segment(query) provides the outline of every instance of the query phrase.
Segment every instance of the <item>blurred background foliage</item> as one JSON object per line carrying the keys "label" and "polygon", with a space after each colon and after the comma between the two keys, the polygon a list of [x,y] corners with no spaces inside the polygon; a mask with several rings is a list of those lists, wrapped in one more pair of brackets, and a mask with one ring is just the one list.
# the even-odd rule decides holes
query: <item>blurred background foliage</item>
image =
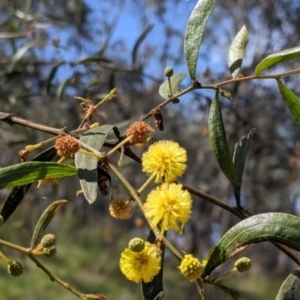
{"label": "blurred background foliage", "polygon": [[[158,95],[158,87],[165,79],[163,73],[166,66],[172,66],[175,72],[186,72],[182,46],[186,23],[193,8],[197,1],[173,0],[125,1],[109,0],[0,0],[0,110],[55,127],[77,128],[83,114],[76,95],[96,101],[114,87],[118,87],[118,99],[109,103],[96,113],[93,121],[103,124],[118,124],[122,133],[125,129],[121,122],[136,120],[164,100]],[[148,229],[137,209],[130,220],[124,221],[113,220],[108,213],[109,198],[101,196],[90,207],[82,196],[75,197],[80,187],[77,178],[61,179],[59,186],[32,187],[15,213],[0,231],[1,238],[28,246],[35,223],[44,208],[56,199],[65,199],[69,201],[52,223],[49,230],[56,234],[59,240],[57,257],[44,263],[55,273],[84,292],[99,292],[107,295],[112,299],[141,299],[140,288],[125,279],[118,269],[119,255],[131,237],[147,235]],[[227,86],[233,95],[232,100],[222,99],[223,112],[230,148],[252,129],[257,128],[249,150],[243,183],[242,203],[252,214],[278,211],[299,215],[300,132],[290,116],[273,81],[262,80]],[[198,65],[198,80],[204,84],[222,81],[230,76],[227,65],[227,50],[232,40],[243,24],[247,26],[250,38],[242,70],[243,75],[252,75],[256,64],[267,55],[283,49],[298,46],[300,38],[300,3],[295,0],[269,1],[255,0],[237,1],[218,1],[205,33]],[[155,133],[155,139],[173,139],[188,150],[188,169],[181,181],[234,205],[233,193],[228,182],[219,169],[211,149],[207,134],[208,111],[213,92],[200,90],[182,97],[179,104],[171,104],[163,110],[165,131]],[[281,281],[297,266],[268,242],[248,248],[242,255],[248,255],[253,261],[253,270],[245,275],[233,275],[226,283],[243,291],[246,299],[274,299]],[[183,236],[170,235],[170,239],[182,250],[203,258],[229,228],[239,221],[236,217],[202,199],[194,197],[193,215]],[[11,278],[6,271],[6,266],[1,264],[0,299],[76,299],[73,295],[54,284],[30,262],[25,261],[26,272],[21,278]],[[19,126],[10,127],[0,122],[0,166],[4,167],[19,162],[18,151],[26,146],[47,139],[49,135]],[[165,299],[198,299],[195,286],[190,284],[176,271],[177,261],[167,254],[165,277]],[[127,158],[121,171],[137,189],[145,179],[138,164]],[[285,78],[285,84],[300,96],[299,75]],[[114,197],[129,195],[114,177],[112,183]],[[226,295],[213,288],[209,288],[208,299],[225,299]],[[268,71],[274,73],[299,65],[299,61],[293,61]],[[4,202],[9,190],[0,190],[0,195]],[[232,260],[223,267],[220,272],[231,268]],[[16,252],[10,256],[23,260]],[[183,88],[190,84],[187,78],[183,83]]]}

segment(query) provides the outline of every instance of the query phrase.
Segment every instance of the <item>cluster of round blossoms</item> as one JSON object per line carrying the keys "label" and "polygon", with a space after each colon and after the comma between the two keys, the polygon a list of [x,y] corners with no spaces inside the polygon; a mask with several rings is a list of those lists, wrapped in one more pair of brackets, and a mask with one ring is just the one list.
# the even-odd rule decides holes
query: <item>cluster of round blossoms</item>
{"label": "cluster of round blossoms", "polygon": [[189,219],[191,214],[192,200],[188,191],[182,189],[182,185],[174,183],[174,180],[183,175],[186,168],[187,155],[186,150],[180,147],[178,143],[171,141],[159,141],[149,147],[148,151],[143,154],[142,159],[142,163],[143,171],[150,175],[150,177],[154,179],[156,183],[162,183],[159,186],[148,194],[147,200],[144,206],[145,215],[149,222],[151,227],[154,228],[160,225],[162,232],[169,230],[173,230],[177,232],[182,233],[185,225]]}
{"label": "cluster of round blossoms", "polygon": [[[191,216],[192,200],[188,191],[183,189],[183,186],[174,182],[178,177],[182,176],[186,169],[187,153],[178,143],[171,141],[160,141],[150,146],[147,152],[142,155],[142,170],[150,176],[148,183],[152,180],[159,184],[157,187],[148,194],[144,207],[144,212],[151,228],[160,228],[162,235],[165,231],[172,230],[182,233],[187,222]],[[145,283],[150,281],[158,274],[160,267],[160,260],[150,244],[146,243],[142,251],[136,252],[129,248],[126,248],[121,255],[120,264],[120,268],[124,275],[130,280],[139,283],[142,279]],[[191,281],[195,281],[201,275],[202,269],[202,265],[199,260],[189,255],[185,255],[179,267],[181,273]]]}

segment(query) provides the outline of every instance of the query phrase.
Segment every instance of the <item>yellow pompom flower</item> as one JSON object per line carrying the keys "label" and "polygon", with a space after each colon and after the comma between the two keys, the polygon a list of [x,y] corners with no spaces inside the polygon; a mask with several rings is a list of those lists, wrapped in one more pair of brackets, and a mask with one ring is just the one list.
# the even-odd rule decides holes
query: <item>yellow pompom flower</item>
{"label": "yellow pompom flower", "polygon": [[128,279],[136,283],[142,282],[142,280],[146,283],[151,282],[155,276],[159,273],[161,260],[160,261],[160,257],[157,257],[153,247],[150,243],[146,242],[143,250],[139,252],[135,252],[128,248],[127,248],[122,252],[120,260],[120,267],[121,271],[126,277]]}
{"label": "yellow pompom flower", "polygon": [[174,230],[181,233],[185,225],[190,217],[191,212],[192,200],[190,195],[188,191],[182,189],[182,185],[173,183],[164,183],[148,194],[146,202],[144,206],[145,214],[150,223],[150,226],[153,228],[160,224],[162,231],[169,230]]}
{"label": "yellow pompom flower", "polygon": [[159,141],[150,146],[147,152],[144,153],[142,157],[142,163],[143,171],[150,175],[154,176],[156,183],[167,182],[171,182],[175,181],[178,177],[182,176],[186,168],[187,154],[186,150],[180,147],[178,143],[171,141]]}
{"label": "yellow pompom flower", "polygon": [[178,267],[183,275],[187,278],[192,282],[194,282],[200,277],[203,268],[201,262],[196,258],[190,254],[185,254],[184,257],[181,262],[180,266]]}

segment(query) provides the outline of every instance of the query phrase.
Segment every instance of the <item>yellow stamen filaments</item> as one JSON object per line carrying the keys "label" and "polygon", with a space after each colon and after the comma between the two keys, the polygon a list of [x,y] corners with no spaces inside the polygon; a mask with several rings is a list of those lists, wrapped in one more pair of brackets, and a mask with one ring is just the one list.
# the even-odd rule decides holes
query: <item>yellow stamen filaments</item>
{"label": "yellow stamen filaments", "polygon": [[190,195],[188,191],[182,189],[182,185],[173,183],[164,183],[149,193],[146,202],[144,206],[145,214],[150,223],[149,223],[152,228],[154,228],[159,225],[161,226],[161,231],[163,232],[167,230],[174,230],[182,234],[184,227],[189,219],[191,214],[192,200]]}
{"label": "yellow stamen filaments", "polygon": [[122,273],[130,280],[134,282],[138,283],[142,281],[146,283],[152,281],[154,276],[155,276],[159,273],[161,260],[160,257],[157,257],[153,248],[150,243],[146,242],[143,250],[139,252],[135,252],[128,248],[127,248],[122,252],[120,260],[120,268]]}
{"label": "yellow stamen filaments", "polygon": [[142,159],[142,163],[143,171],[150,175],[155,174],[155,183],[167,182],[171,182],[175,181],[178,177],[182,176],[186,168],[187,155],[186,150],[180,147],[178,143],[171,141],[160,141],[155,143],[149,147],[148,151],[143,154]]}

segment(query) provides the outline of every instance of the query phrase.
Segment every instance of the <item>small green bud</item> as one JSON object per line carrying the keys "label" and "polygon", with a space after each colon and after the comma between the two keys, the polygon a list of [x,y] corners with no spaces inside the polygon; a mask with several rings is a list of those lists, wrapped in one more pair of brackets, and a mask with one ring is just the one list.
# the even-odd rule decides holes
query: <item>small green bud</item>
{"label": "small green bud", "polygon": [[55,246],[54,245],[50,247],[45,247],[43,250],[44,254],[45,253],[44,255],[47,257],[53,257],[57,254],[57,250]]}
{"label": "small green bud", "polygon": [[251,267],[251,260],[247,257],[243,257],[239,259],[235,262],[235,264],[234,265],[238,272],[244,272],[248,271]]}
{"label": "small green bud", "polygon": [[166,77],[172,77],[174,72],[173,73],[173,68],[171,67],[166,67],[164,73]]}
{"label": "small green bud", "polygon": [[56,245],[56,240],[55,235],[51,234],[47,234],[42,238],[41,243],[44,248],[48,248],[52,246]]}
{"label": "small green bud", "polygon": [[221,95],[225,97],[230,100],[231,100],[232,95],[231,92],[230,92],[226,90],[221,90]]}
{"label": "small green bud", "polygon": [[10,261],[8,265],[8,273],[15,277],[21,276],[22,275],[24,271],[24,267],[23,266],[20,262],[16,261]]}
{"label": "small green bud", "polygon": [[143,239],[139,238],[134,238],[130,240],[129,245],[130,250],[132,250],[134,252],[140,252],[144,249],[145,245],[145,241]]}

